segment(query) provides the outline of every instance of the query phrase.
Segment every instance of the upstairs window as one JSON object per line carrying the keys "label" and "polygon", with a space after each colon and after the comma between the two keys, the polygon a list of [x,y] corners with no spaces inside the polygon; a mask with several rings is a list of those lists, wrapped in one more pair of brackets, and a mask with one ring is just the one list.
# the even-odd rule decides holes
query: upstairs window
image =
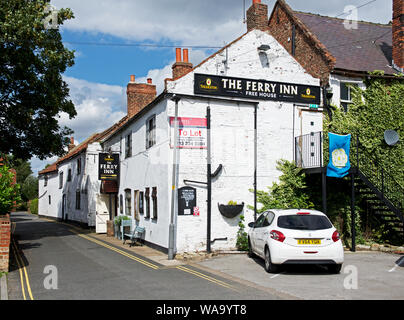
{"label": "upstairs window", "polygon": [[81,158],[78,158],[77,161],[77,174],[78,176],[81,172]]}
{"label": "upstairs window", "polygon": [[146,149],[150,148],[151,147],[156,144],[156,117],[154,116],[147,120],[146,127]]}
{"label": "upstairs window", "polygon": [[352,87],[358,87],[358,84],[345,82],[341,82],[340,85],[340,104],[344,111],[347,112],[348,110],[349,105],[352,104]]}
{"label": "upstairs window", "polygon": [[127,135],[125,141],[125,158],[131,157],[132,155],[132,143],[131,139],[132,137],[131,133]]}
{"label": "upstairs window", "polygon": [[71,181],[72,177],[72,171],[69,167],[68,172],[67,181]]}
{"label": "upstairs window", "polygon": [[48,176],[45,176],[44,179],[44,187],[46,187],[48,183]]}
{"label": "upstairs window", "polygon": [[59,177],[59,188],[60,190],[63,186],[63,172],[60,172]]}

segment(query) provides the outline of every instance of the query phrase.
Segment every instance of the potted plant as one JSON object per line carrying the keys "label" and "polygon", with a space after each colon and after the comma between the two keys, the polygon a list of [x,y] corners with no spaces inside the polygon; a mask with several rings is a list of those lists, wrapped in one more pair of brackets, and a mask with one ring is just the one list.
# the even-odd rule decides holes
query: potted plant
{"label": "potted plant", "polygon": [[242,212],[244,206],[244,202],[243,202],[240,204],[234,201],[229,201],[227,205],[223,204],[218,204],[219,211],[224,217],[229,218],[233,218],[235,217]]}
{"label": "potted plant", "polygon": [[124,220],[130,220],[129,216],[121,215],[114,218],[114,231],[115,237],[119,239],[121,235],[120,234],[120,227],[123,219]]}

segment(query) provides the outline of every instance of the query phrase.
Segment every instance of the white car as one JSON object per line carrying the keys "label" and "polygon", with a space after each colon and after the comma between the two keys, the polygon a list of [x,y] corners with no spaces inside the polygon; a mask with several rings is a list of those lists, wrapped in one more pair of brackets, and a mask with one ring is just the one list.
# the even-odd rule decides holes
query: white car
{"label": "white car", "polygon": [[249,249],[249,257],[256,255],[265,260],[265,271],[272,273],[278,272],[281,265],[290,264],[318,264],[327,265],[330,272],[339,273],[344,261],[344,252],[340,235],[336,229],[325,214],[319,211],[303,209],[275,209],[266,211],[259,216],[256,221],[248,224],[250,228],[248,233]]}

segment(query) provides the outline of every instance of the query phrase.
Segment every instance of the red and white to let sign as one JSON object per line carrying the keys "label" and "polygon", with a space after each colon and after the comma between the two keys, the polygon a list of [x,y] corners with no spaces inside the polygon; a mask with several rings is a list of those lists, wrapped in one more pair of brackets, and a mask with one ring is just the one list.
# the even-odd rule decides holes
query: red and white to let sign
{"label": "red and white to let sign", "polygon": [[194,207],[193,210],[193,215],[195,216],[199,216],[200,214],[199,207]]}
{"label": "red and white to let sign", "polygon": [[[197,118],[181,117],[177,117],[178,125],[178,137],[177,146],[178,148],[199,149],[207,149],[207,122],[206,118]],[[171,140],[170,147],[173,148],[174,146],[174,134],[175,118],[170,116],[171,137],[170,142]]]}

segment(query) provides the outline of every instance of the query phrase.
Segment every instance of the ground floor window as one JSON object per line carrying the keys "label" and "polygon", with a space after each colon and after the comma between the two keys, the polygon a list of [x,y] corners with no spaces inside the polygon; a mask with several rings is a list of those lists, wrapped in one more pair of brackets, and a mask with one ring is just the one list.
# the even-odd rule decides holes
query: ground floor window
{"label": "ground floor window", "polygon": [[123,197],[122,193],[119,197],[119,201],[120,213],[123,214]]}
{"label": "ground floor window", "polygon": [[135,190],[134,193],[134,216],[135,220],[139,221],[140,220],[139,211],[139,190]]}
{"label": "ground floor window", "polygon": [[155,219],[157,219],[158,212],[157,207],[157,187],[153,187],[152,190],[152,194],[153,210],[153,214],[152,218]]}
{"label": "ground floor window", "polygon": [[139,193],[139,213],[142,214],[144,213],[144,193],[145,192],[141,191]]}
{"label": "ground floor window", "polygon": [[129,189],[125,189],[125,214],[129,216],[131,215],[131,190]]}
{"label": "ground floor window", "polygon": [[146,210],[145,214],[145,218],[150,218],[150,188],[146,188],[145,191],[145,207],[146,205],[145,212]]}
{"label": "ground floor window", "polygon": [[76,207],[75,205],[76,210],[80,210],[81,208],[81,196],[80,191],[76,191]]}

